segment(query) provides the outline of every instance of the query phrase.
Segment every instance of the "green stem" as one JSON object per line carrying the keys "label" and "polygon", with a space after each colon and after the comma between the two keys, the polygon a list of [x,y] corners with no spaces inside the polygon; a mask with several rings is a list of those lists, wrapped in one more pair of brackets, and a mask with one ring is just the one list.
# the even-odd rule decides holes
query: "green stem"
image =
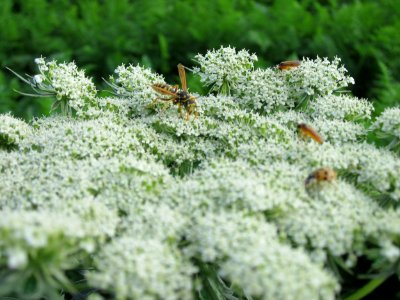
{"label": "green stem", "polygon": [[358,300],[363,298],[374,290],[385,281],[388,277],[389,276],[383,276],[385,277],[381,277],[370,280],[368,283],[349,296],[344,299],[345,300]]}
{"label": "green stem", "polygon": [[61,100],[60,103],[61,114],[64,116],[66,115],[65,112],[64,102]]}
{"label": "green stem", "polygon": [[224,79],[223,83],[219,92],[219,94],[229,96],[230,94],[230,87],[229,82]]}

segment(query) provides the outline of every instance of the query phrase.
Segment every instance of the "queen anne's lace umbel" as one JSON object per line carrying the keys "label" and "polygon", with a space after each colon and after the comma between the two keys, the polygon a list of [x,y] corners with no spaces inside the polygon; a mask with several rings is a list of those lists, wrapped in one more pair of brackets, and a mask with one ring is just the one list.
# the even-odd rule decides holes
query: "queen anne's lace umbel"
{"label": "queen anne's lace umbel", "polygon": [[[89,299],[210,299],[289,299],[326,300],[335,299],[342,291],[338,269],[356,273],[360,258],[376,274],[399,274],[400,244],[400,165],[394,141],[386,149],[367,142],[367,136],[372,132],[395,141],[400,137],[398,108],[388,109],[369,127],[373,107],[368,101],[336,92],[354,82],[338,59],[303,59],[298,68],[282,71],[276,68],[255,69],[256,55],[229,47],[197,55],[195,59],[200,65],[193,70],[215,94],[197,97],[199,118],[186,122],[179,118],[174,106],[160,106],[152,101],[158,96],[150,86],[164,78],[140,66],[120,66],[109,80],[115,96],[96,99],[94,86],[74,65],[36,60],[41,73],[30,78],[39,87],[53,87],[56,99],[62,99],[75,112],[73,116],[55,115],[26,123],[7,114],[0,116],[0,263],[0,295],[27,299],[46,297],[50,299],[60,298],[61,291],[73,293],[84,283],[83,290],[92,292]],[[307,188],[303,183],[310,173],[321,167],[331,167],[339,174],[336,182],[319,182]],[[317,131],[325,141],[322,145],[299,135],[296,128],[299,123],[306,123]]]}

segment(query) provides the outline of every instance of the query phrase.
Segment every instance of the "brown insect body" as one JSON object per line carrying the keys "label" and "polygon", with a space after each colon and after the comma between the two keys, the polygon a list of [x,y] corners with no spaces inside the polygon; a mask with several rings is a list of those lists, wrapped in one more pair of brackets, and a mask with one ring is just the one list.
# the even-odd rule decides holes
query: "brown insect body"
{"label": "brown insect body", "polygon": [[173,86],[165,83],[157,83],[152,85],[152,88],[159,93],[163,95],[167,95],[171,97],[165,98],[158,98],[155,100],[167,101],[171,101],[174,105],[178,105],[179,116],[182,117],[182,106],[186,111],[186,120],[189,120],[191,114],[194,113],[196,119],[198,115],[197,109],[196,98],[192,95],[188,93],[187,88],[185,71],[183,65],[179,64],[178,67],[179,74],[182,86],[181,90],[177,84]]}
{"label": "brown insect body", "polygon": [[333,169],[325,167],[326,168],[321,168],[314,171],[306,178],[305,183],[306,186],[310,185],[312,182],[316,182],[318,183],[323,181],[330,182],[336,179],[337,175],[335,171]]}
{"label": "brown insect body", "polygon": [[303,137],[307,137],[311,138],[318,143],[321,144],[324,142],[322,137],[318,134],[316,130],[315,130],[310,126],[306,124],[302,123],[301,123],[297,126],[298,128],[300,133]]}
{"label": "brown insect body", "polygon": [[301,62],[297,60],[292,60],[294,61],[284,61],[279,64],[278,67],[279,70],[289,70],[297,67],[300,66]]}

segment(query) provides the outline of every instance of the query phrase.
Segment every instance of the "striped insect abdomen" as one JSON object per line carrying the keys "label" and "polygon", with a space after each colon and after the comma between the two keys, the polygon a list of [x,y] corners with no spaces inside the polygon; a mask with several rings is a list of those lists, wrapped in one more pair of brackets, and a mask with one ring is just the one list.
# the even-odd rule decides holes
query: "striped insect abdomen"
{"label": "striped insect abdomen", "polygon": [[160,93],[164,93],[162,92],[165,91],[165,90],[171,93],[175,93],[174,94],[178,92],[178,88],[176,86],[172,86],[168,84],[164,83],[157,83],[152,85],[153,89]]}

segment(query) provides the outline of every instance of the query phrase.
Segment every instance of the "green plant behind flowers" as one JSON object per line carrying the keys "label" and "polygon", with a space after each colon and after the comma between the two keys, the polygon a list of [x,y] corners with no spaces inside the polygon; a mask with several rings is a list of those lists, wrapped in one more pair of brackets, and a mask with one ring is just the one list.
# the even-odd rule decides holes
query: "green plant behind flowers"
{"label": "green plant behind flowers", "polygon": [[[249,49],[258,54],[260,67],[272,66],[283,60],[307,57],[315,58],[315,54],[332,59],[336,54],[340,57],[358,83],[352,89],[354,94],[377,102],[380,112],[387,106],[392,106],[399,100],[398,83],[400,64],[400,37],[399,6],[396,0],[372,1],[301,1],[289,0],[276,2],[247,0],[232,1],[182,0],[153,0],[150,5],[146,0],[131,1],[127,0],[115,1],[87,0],[75,1],[62,0],[58,1],[38,0],[23,1],[3,0],[0,12],[0,34],[0,55],[1,67],[7,66],[24,73],[32,73],[32,57],[37,57],[41,54],[53,60],[64,61],[76,60],[87,73],[95,77],[99,90],[105,87],[100,85],[101,79],[111,73],[115,66],[125,63],[139,63],[164,74],[170,83],[178,80],[175,66],[179,63],[189,65],[194,55],[223,45]],[[10,85],[20,91],[22,86],[3,68],[0,72],[0,112],[12,111],[18,116],[27,119],[47,113],[51,104],[44,99],[32,99],[11,93]]]}

